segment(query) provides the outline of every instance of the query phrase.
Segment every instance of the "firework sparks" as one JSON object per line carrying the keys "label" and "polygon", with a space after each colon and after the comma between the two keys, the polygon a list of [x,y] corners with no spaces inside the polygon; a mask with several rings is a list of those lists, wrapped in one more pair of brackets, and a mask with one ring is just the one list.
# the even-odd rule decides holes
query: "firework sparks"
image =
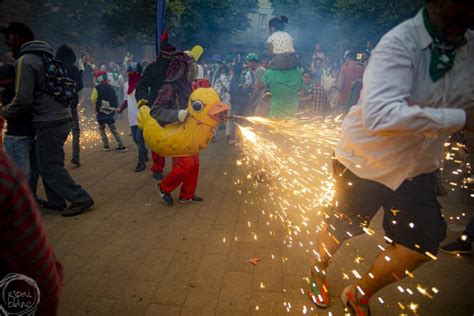
{"label": "firework sparks", "polygon": [[[309,254],[314,254],[316,259],[320,257],[319,253],[324,252],[326,256],[332,257],[325,247],[315,250],[314,235],[326,227],[330,230],[336,230],[327,220],[334,217],[341,218],[341,215],[333,212],[332,206],[339,204],[335,199],[335,181],[331,167],[334,148],[340,138],[341,128],[341,116],[335,117],[276,119],[257,117],[246,118],[250,125],[238,125],[241,141],[242,156],[236,161],[237,166],[246,169],[244,179],[235,183],[239,185],[250,182],[253,191],[261,192],[260,197],[255,203],[263,215],[268,217],[266,227],[271,227],[275,220],[281,222],[286,232],[286,239],[282,242],[289,248],[303,248]],[[446,161],[459,165],[453,175],[461,175],[466,173],[466,166],[461,166],[462,161],[457,158],[461,148],[460,144],[446,144]],[[399,307],[416,313],[419,304],[409,301],[397,303]],[[450,179],[448,183],[452,189],[463,188],[462,181]],[[420,294],[429,298],[434,297],[423,287],[419,284],[416,288]],[[371,237],[378,236],[375,231],[367,227],[365,223],[362,228],[365,234]],[[398,215],[404,210],[390,209],[391,214],[395,217],[392,223],[397,226]],[[415,293],[410,289],[397,286],[398,292],[410,296]],[[354,264],[364,265],[364,258],[359,255],[355,257]],[[351,268],[352,274],[356,280],[362,277],[358,271]],[[291,302],[284,302],[288,313],[291,309]],[[350,279],[350,274],[342,272],[342,279]],[[391,263],[395,258],[384,256],[386,262]],[[248,189],[243,190],[239,189],[239,194],[251,193]],[[408,223],[409,229],[416,229],[415,223]],[[438,260],[433,254],[425,252],[431,259]],[[378,250],[385,251],[385,247],[377,243]],[[393,244],[391,239],[385,235],[386,243]],[[377,297],[380,304],[386,304],[382,298]],[[406,271],[407,276],[414,278],[412,272]],[[248,228],[255,227],[248,221]],[[284,264],[289,259],[281,258]],[[352,237],[352,233],[347,231],[346,234]],[[368,273],[371,278],[375,277],[372,273]],[[346,183],[351,187],[355,183]],[[252,232],[255,240],[256,235]],[[416,243],[415,247],[420,248]]]}

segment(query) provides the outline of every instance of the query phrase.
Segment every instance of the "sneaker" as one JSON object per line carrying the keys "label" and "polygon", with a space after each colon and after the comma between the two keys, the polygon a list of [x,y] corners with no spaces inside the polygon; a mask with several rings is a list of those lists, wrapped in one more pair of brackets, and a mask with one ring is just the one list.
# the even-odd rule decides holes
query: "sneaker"
{"label": "sneaker", "polygon": [[154,174],[153,172],[153,178],[156,180],[160,181],[164,178],[163,174],[159,172],[155,172]]}
{"label": "sneaker", "polygon": [[203,198],[195,195],[193,197],[189,199],[185,199],[180,197],[179,200],[180,203],[197,202],[202,202],[203,200]]}
{"label": "sneaker", "polygon": [[110,146],[103,146],[103,150],[106,151],[110,151]]}
{"label": "sneaker", "polygon": [[81,166],[80,159],[78,158],[72,158],[70,162],[78,167],[79,167]]}
{"label": "sneaker", "polygon": [[146,168],[146,164],[142,162],[139,162],[136,167],[134,171],[137,172],[141,172],[145,170]]}
{"label": "sneaker", "polygon": [[74,203],[68,208],[62,211],[62,215],[65,217],[70,217],[78,215],[92,208],[95,203],[92,199],[88,201],[83,203]]}
{"label": "sneaker", "polygon": [[40,205],[41,207],[49,210],[59,211],[62,212],[65,208],[66,210],[67,205],[65,204],[60,205],[56,205],[50,204],[51,203],[44,201],[46,202],[40,203]]}
{"label": "sneaker", "polygon": [[127,152],[128,150],[129,149],[123,146],[120,146],[115,149],[115,150],[119,152]]}
{"label": "sneaker", "polygon": [[172,206],[174,204],[174,200],[170,194],[171,193],[166,193],[162,191],[159,184],[156,186],[156,190],[159,192],[163,203],[168,206]]}
{"label": "sneaker", "polygon": [[316,265],[311,271],[309,282],[310,290],[308,294],[311,300],[317,307],[322,308],[326,308],[330,305],[330,300],[328,287],[326,274],[324,270],[320,269]]}
{"label": "sneaker", "polygon": [[341,299],[344,305],[351,311],[351,315],[360,316],[366,316],[371,315],[369,304],[369,299],[367,295],[363,294],[360,288],[356,286],[352,285],[345,288],[342,293]]}
{"label": "sneaker", "polygon": [[[455,241],[449,244],[440,247],[440,251],[441,251],[448,254],[471,254],[472,248],[471,241],[467,240],[467,236],[462,236]],[[465,240],[462,239],[465,238]]]}

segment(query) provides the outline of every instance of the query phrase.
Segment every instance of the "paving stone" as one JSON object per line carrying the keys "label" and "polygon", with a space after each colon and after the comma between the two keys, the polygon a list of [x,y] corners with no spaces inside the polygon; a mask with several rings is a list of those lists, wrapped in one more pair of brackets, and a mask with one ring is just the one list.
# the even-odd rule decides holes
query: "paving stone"
{"label": "paving stone", "polygon": [[181,306],[165,305],[161,305],[154,304],[150,305],[146,313],[146,316],[155,316],[159,315],[168,316],[176,316],[180,315],[180,312],[182,308]]}
{"label": "paving stone", "polygon": [[211,315],[215,314],[218,301],[220,295],[220,291],[215,290],[204,287],[198,286],[190,289],[188,293],[182,310],[181,315]]}
{"label": "paving stone", "polygon": [[226,268],[227,256],[223,255],[205,254],[202,258],[198,269],[196,273],[195,277],[192,282],[192,286],[204,288],[206,291],[211,290],[220,290],[221,288],[225,270]]}
{"label": "paving stone", "polygon": [[81,306],[81,314],[96,315],[105,315],[110,314],[111,311],[114,306],[118,304],[118,302],[119,301],[106,298],[88,297],[86,299]]}
{"label": "paving stone", "polygon": [[174,255],[174,252],[166,250],[151,250],[148,254],[143,263],[137,272],[134,276],[135,279],[138,279],[158,282],[162,280]]}
{"label": "paving stone", "polygon": [[223,311],[250,312],[252,290],[253,274],[248,272],[233,272],[229,271],[225,273],[223,285],[218,305],[218,310]]}
{"label": "paving stone", "polygon": [[[124,154],[102,152],[99,145],[82,151],[82,168],[69,168],[74,178],[91,193],[96,203],[93,210],[74,218],[64,218],[57,212],[42,210],[47,234],[64,269],[64,285],[59,308],[59,315],[89,314],[94,315],[284,315],[307,315],[344,315],[344,310],[339,298],[343,287],[356,281],[352,269],[364,274],[379,250],[378,245],[385,246],[382,224],[383,212],[377,212],[370,226],[376,233],[371,237],[364,235],[348,240],[333,258],[328,274],[330,294],[333,303],[327,310],[318,310],[308,299],[306,278],[315,255],[311,251],[316,240],[313,224],[321,221],[316,212],[307,212],[311,224],[299,234],[288,237],[288,230],[277,217],[269,218],[270,214],[277,215],[277,210],[254,197],[266,195],[267,186],[234,185],[237,177],[246,176],[247,171],[235,165],[236,150],[223,142],[219,131],[217,142],[201,155],[201,172],[197,193],[206,199],[203,203],[164,206],[155,190],[156,182],[148,170],[139,174],[133,172],[137,155],[136,147],[128,136],[124,139],[131,152]],[[398,315],[403,312],[397,303],[409,304],[411,300],[419,304],[419,315],[474,315],[474,309],[474,258],[438,254],[438,259],[423,266],[415,272],[415,279],[405,279],[376,293],[386,301],[382,305],[376,298],[370,302],[374,315]],[[455,192],[442,200],[447,224],[465,224],[471,214],[472,199],[467,200]],[[431,301],[414,290],[419,283],[430,291],[435,287],[440,291]],[[297,223],[301,221],[301,211],[294,207],[287,209],[288,218]],[[459,232],[448,231],[446,243],[457,238]],[[119,128],[127,133],[129,129],[125,120],[118,120]],[[253,258],[262,259],[255,266],[247,262]],[[414,291],[414,295],[407,295],[407,287]],[[466,216],[456,219],[460,212],[466,212]],[[406,290],[403,294],[398,290],[399,286]],[[364,258],[356,264],[355,257]],[[171,167],[168,158],[166,172]],[[40,196],[44,195],[40,184]],[[66,149],[69,156],[70,145]]]}
{"label": "paving stone", "polygon": [[185,302],[186,296],[199,265],[201,254],[195,253],[181,253],[177,252],[174,255],[172,260],[168,266],[164,275],[160,282],[158,287],[153,297],[153,302],[155,303],[169,305],[181,305]]}

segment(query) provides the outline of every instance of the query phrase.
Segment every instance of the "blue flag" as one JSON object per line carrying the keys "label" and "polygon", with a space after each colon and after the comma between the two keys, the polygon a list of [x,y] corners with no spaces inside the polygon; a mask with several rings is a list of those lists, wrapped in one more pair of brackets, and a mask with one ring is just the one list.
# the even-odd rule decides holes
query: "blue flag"
{"label": "blue flag", "polygon": [[160,38],[164,31],[164,27],[165,7],[165,1],[167,0],[157,0],[156,3],[156,51],[157,57],[158,57],[160,50]]}

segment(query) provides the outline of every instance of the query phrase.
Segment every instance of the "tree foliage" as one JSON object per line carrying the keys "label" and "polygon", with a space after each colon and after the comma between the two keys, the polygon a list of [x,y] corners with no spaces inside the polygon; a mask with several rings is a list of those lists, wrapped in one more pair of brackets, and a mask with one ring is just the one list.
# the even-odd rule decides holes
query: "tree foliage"
{"label": "tree foliage", "polygon": [[[112,45],[121,44],[129,40],[153,43],[155,39],[155,0],[85,0],[81,1],[73,0],[2,0],[0,4],[0,21],[22,21],[32,26],[35,31],[39,36],[52,42],[66,42],[83,45],[99,44],[106,45]],[[190,43],[199,43],[203,45],[214,45],[217,38],[228,38],[238,30],[243,30],[249,25],[248,14],[258,8],[258,0],[242,0],[238,2],[230,0],[211,0],[207,1],[191,0],[167,0],[165,27],[170,31],[171,39],[179,44],[189,47]]]}
{"label": "tree foliage", "polygon": [[390,29],[399,23],[415,14],[423,4],[423,0],[389,0],[385,1],[375,0],[271,0],[276,15],[288,15],[290,27],[297,31],[297,43],[302,49],[307,49],[317,41],[327,44],[333,44],[346,41],[350,47],[363,46],[368,39],[375,42]]}

